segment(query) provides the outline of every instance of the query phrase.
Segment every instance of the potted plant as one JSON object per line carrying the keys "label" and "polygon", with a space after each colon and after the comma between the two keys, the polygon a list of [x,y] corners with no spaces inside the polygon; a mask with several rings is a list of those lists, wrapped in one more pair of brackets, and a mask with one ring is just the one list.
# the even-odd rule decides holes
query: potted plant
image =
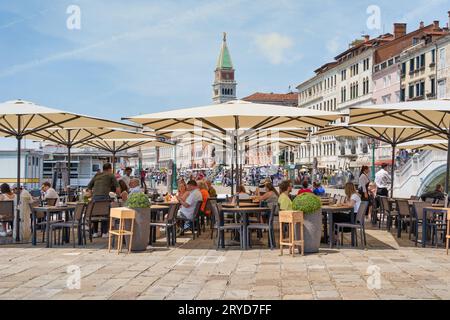
{"label": "potted plant", "polygon": [[[131,251],[145,251],[149,242],[150,230],[150,226],[151,210],[150,208],[151,204],[150,200],[146,194],[140,193],[133,193],[135,194],[130,194],[125,204],[125,206],[136,211],[135,223],[134,224],[133,237]],[[126,226],[129,230],[131,227],[131,223],[127,222]],[[125,238],[128,240],[128,237]]]}
{"label": "potted plant", "polygon": [[295,198],[293,201],[293,210],[300,211],[304,212],[304,242],[305,246],[304,251],[306,253],[316,253],[319,251],[321,236],[322,225],[321,202],[320,198],[311,193],[303,193]]}

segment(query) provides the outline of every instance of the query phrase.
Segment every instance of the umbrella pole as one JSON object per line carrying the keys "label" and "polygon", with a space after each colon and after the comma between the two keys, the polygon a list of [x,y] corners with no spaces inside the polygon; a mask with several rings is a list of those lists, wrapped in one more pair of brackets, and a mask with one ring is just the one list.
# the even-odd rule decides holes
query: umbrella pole
{"label": "umbrella pole", "polygon": [[114,176],[116,172],[115,171],[115,157],[116,159],[115,155],[116,157],[115,145],[115,141],[113,141],[113,145],[112,160],[112,169]]}
{"label": "umbrella pole", "polygon": [[392,144],[392,156],[391,173],[391,198],[393,198],[393,194],[394,190],[393,188],[394,184],[394,170],[395,158],[396,144]]}
{"label": "umbrella pole", "polygon": [[[236,178],[236,194],[238,194],[241,183],[239,165],[239,160],[238,141],[238,134],[239,124],[239,120],[237,116],[235,116],[235,131],[234,140],[235,154],[235,158]],[[239,196],[237,196],[237,204],[239,204]]]}
{"label": "umbrella pole", "polygon": [[69,190],[71,174],[71,146],[72,148],[71,141],[71,130],[69,129],[67,133],[68,133],[68,140],[67,149],[68,159],[67,164],[68,178],[67,182],[68,184],[67,189],[68,195],[70,198]]}
{"label": "umbrella pole", "polygon": [[449,182],[450,164],[450,133],[448,136],[447,159],[446,171],[445,180],[445,190],[448,195],[449,191]]}
{"label": "umbrella pole", "polygon": [[[18,147],[17,154],[17,191],[16,212],[15,226],[16,230],[16,236],[15,240],[20,243],[20,198],[21,194],[20,185],[21,181],[20,177],[21,173],[21,142],[22,138],[21,136],[17,136],[17,149]],[[19,122],[19,127],[20,125],[20,120]],[[20,132],[20,127],[19,130]]]}

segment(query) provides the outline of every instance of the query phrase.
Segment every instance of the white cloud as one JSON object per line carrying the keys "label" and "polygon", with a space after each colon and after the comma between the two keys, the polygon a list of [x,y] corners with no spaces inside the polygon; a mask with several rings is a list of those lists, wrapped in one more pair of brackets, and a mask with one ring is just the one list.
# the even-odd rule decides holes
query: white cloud
{"label": "white cloud", "polygon": [[288,36],[282,35],[275,32],[266,34],[255,36],[255,42],[261,54],[265,56],[271,63],[277,65],[287,61],[287,60],[291,60],[286,57],[286,51],[292,48],[295,42]]}

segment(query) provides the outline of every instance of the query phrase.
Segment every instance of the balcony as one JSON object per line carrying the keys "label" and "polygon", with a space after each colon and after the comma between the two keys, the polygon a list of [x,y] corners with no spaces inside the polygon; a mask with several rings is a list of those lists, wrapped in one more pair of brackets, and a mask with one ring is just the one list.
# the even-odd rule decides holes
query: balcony
{"label": "balcony", "polygon": [[433,62],[429,64],[429,68],[433,68],[437,65],[435,64],[437,63]]}
{"label": "balcony", "polygon": [[435,99],[436,98],[436,94],[434,93],[427,93],[426,95],[427,99]]}

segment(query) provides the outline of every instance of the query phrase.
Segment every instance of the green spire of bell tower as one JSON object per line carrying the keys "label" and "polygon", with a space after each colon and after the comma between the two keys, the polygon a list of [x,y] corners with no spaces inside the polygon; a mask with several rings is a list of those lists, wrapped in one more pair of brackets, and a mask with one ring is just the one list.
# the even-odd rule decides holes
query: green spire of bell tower
{"label": "green spire of bell tower", "polygon": [[223,41],[221,51],[216,65],[217,69],[233,69],[233,67],[231,57],[227,46],[226,39],[226,34],[224,31],[223,36]]}
{"label": "green spire of bell tower", "polygon": [[230,54],[227,45],[227,41],[226,34],[224,31],[222,45],[219,57],[217,61],[215,72],[215,77],[213,85],[213,99],[214,103],[223,103],[232,100],[236,100],[236,92],[235,71],[232,63]]}

